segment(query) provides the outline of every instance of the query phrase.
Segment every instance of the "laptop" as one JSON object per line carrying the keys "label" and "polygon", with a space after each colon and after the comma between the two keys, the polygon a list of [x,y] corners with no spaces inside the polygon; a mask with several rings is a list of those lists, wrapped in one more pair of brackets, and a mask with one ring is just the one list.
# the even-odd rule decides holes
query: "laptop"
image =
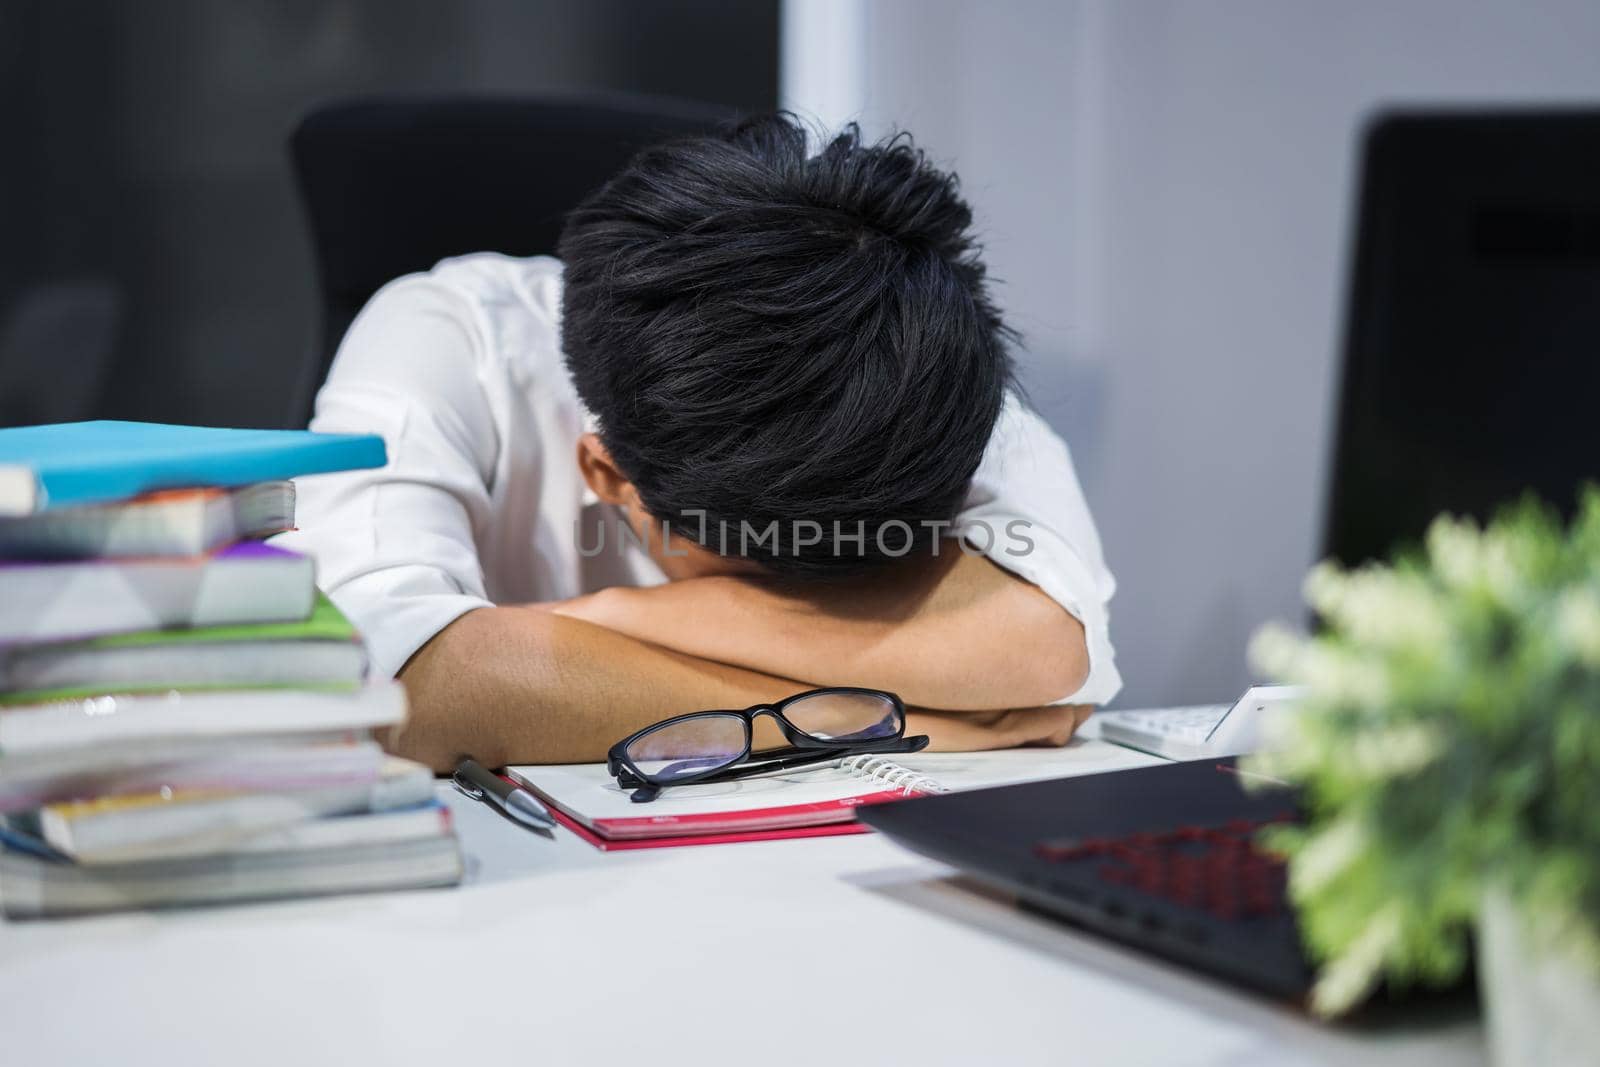
{"label": "laptop", "polygon": [[1308,993],[1312,976],[1286,895],[1284,864],[1253,845],[1255,835],[1264,826],[1300,817],[1295,793],[1262,780],[1254,784],[1270,788],[1246,791],[1235,759],[1187,762],[866,806],[858,810],[858,819],[904,845],[1013,894],[1036,909],[1271,996],[1298,1002]]}
{"label": "laptop", "polygon": [[[1600,122],[1599,110],[1395,113],[1374,122],[1367,131],[1343,365],[1343,381],[1322,554],[1352,566],[1420,540],[1432,516],[1444,511],[1483,517],[1529,490],[1570,514],[1581,483],[1600,480],[1600,423],[1590,411],[1600,383]],[[1246,791],[1231,753],[1251,747],[1217,731],[1242,711],[1254,715],[1268,706],[1247,693],[1242,706],[1105,714],[1106,735],[1158,754],[1207,758],[1152,768],[895,803],[861,810],[861,820],[911,847],[1013,892],[1036,908],[1275,997],[1300,999],[1311,980],[1279,865],[1253,846],[1254,831],[1272,821],[1299,817],[1296,796],[1288,790]]]}

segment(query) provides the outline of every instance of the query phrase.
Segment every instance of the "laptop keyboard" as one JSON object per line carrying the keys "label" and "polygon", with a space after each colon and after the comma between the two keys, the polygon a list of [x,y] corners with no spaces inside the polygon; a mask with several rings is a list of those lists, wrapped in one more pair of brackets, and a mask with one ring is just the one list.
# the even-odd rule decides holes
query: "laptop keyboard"
{"label": "laptop keyboard", "polygon": [[1039,842],[1033,852],[1042,859],[1061,863],[1094,864],[1097,877],[1108,885],[1158,897],[1187,909],[1201,910],[1224,922],[1276,914],[1287,909],[1283,859],[1256,846],[1255,837],[1263,827],[1294,820],[1294,812],[1289,811],[1261,820],[1236,819],[1217,826],[1191,825],[1160,833],[1138,833],[1117,837]]}
{"label": "laptop keyboard", "polygon": [[1198,745],[1204,742],[1229,709],[1228,705],[1206,705],[1165,709],[1124,711],[1103,713],[1108,717],[1114,716],[1116,720],[1131,729],[1155,736],[1185,741]]}

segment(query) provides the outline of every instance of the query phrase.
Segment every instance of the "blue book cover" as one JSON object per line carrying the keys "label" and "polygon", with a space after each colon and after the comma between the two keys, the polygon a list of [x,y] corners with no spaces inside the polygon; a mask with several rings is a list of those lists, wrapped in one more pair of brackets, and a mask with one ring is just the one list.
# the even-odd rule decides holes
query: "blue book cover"
{"label": "blue book cover", "polygon": [[309,431],[213,428],[114,421],[95,421],[0,429],[0,516],[14,516],[76,505],[114,501],[157,490],[208,486],[229,487],[335,471],[380,467],[387,461],[384,443],[377,435],[324,434]]}

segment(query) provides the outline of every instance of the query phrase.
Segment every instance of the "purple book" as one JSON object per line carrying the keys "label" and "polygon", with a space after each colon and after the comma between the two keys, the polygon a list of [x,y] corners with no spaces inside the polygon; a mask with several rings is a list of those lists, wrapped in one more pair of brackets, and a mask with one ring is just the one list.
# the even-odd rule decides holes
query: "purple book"
{"label": "purple book", "polygon": [[260,542],[240,542],[210,555],[173,558],[99,559],[59,562],[0,561],[0,643],[29,643],[77,639],[144,630],[306,620],[313,608],[315,593],[313,565],[310,558]]}

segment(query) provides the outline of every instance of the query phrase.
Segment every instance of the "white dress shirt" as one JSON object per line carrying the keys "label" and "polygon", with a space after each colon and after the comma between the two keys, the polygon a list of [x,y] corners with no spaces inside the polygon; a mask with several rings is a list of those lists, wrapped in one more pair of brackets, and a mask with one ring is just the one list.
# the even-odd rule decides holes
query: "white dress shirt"
{"label": "white dress shirt", "polygon": [[[377,672],[394,675],[418,648],[462,613],[483,606],[564,599],[611,585],[654,585],[667,579],[636,542],[598,552],[589,532],[580,551],[578,531],[603,520],[609,537],[617,531],[614,509],[598,501],[582,480],[576,461],[577,440],[590,422],[566,371],[560,346],[561,262],[548,257],[517,258],[485,253],[445,260],[429,272],[402,277],[381,289],[353,321],[318,397],[313,430],[379,433],[387,443],[388,463],[380,469],[315,476],[298,481],[298,528],[276,542],[315,557],[320,585],[367,638]],[[956,525],[983,523],[995,536],[972,536],[971,548],[1036,585],[1084,623],[1091,669],[1084,685],[1062,701],[1103,704],[1121,688],[1107,629],[1107,604],[1115,588],[1066,446],[1039,417],[1009,397]]]}

